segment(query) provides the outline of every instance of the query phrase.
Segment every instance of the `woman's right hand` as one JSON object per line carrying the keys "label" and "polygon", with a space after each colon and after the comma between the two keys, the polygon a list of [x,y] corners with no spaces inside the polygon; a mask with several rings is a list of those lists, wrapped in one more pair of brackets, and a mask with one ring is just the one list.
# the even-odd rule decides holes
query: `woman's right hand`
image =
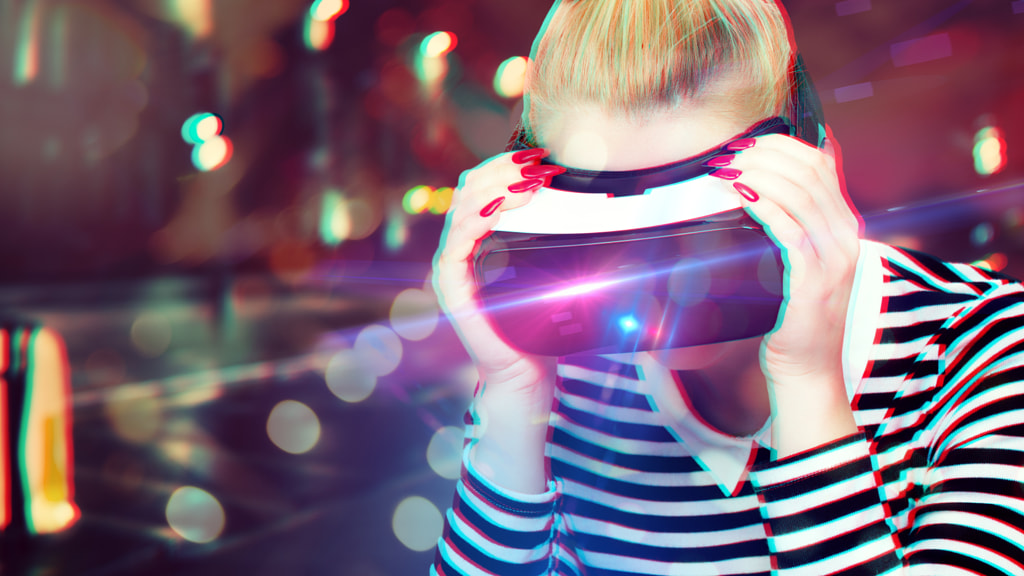
{"label": "woman's right hand", "polygon": [[477,472],[499,486],[523,493],[542,494],[547,488],[544,454],[556,372],[556,358],[528,355],[509,345],[499,336],[482,310],[473,273],[473,255],[479,243],[497,223],[501,212],[528,204],[539,188],[564,168],[537,165],[547,152],[541,148],[497,155],[463,174],[454,195],[434,265],[434,284],[440,303],[478,369],[481,387],[475,403],[480,431],[470,456]]}
{"label": "woman's right hand", "polygon": [[486,237],[497,223],[501,212],[525,205],[532,199],[538,189],[549,182],[551,177],[565,170],[554,166],[539,166],[539,160],[548,154],[544,149],[534,148],[511,153],[500,154],[463,173],[455,191],[438,251],[434,261],[434,284],[441,306],[452,322],[463,344],[478,369],[481,382],[488,388],[487,393],[522,402],[550,403],[555,369],[555,358],[528,355],[510,346],[499,336],[483,311],[478,296],[473,271],[473,256],[479,242]]}

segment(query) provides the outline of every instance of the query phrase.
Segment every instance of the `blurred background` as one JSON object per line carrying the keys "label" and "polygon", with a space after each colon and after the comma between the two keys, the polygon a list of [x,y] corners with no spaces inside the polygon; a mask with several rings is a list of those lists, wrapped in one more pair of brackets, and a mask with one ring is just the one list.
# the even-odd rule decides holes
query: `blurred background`
{"label": "blurred background", "polygon": [[[524,60],[551,1],[547,0],[0,0],[0,318],[8,325],[45,326],[66,343],[77,522],[58,533],[5,541],[4,573],[48,575],[193,574],[426,574],[458,471],[462,417],[476,377],[451,328],[440,318],[429,281],[430,263],[459,173],[502,150],[520,113]],[[790,0],[783,2],[842,153],[849,194],[864,215],[868,237],[1024,277],[1024,0]]]}

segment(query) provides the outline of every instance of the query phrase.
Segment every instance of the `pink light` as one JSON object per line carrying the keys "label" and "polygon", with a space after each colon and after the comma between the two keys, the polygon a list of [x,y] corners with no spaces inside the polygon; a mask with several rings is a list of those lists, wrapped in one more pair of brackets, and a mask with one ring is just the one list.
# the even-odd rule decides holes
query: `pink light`
{"label": "pink light", "polygon": [[546,294],[541,299],[554,299],[581,295],[594,292],[615,284],[617,280],[597,282],[588,282]]}

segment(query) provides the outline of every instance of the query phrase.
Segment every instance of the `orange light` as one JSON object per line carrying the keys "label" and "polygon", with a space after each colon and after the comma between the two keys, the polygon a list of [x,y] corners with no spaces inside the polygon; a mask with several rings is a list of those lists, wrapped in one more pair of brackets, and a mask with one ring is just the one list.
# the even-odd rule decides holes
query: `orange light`
{"label": "orange light", "polygon": [[205,172],[213,171],[222,167],[231,159],[233,152],[233,145],[230,139],[224,136],[216,136],[205,141],[198,145],[193,149],[192,160],[194,166],[199,170]]}
{"label": "orange light", "polygon": [[312,5],[310,9],[310,16],[315,20],[323,22],[331,22],[347,11],[349,4],[348,0],[316,0]]}
{"label": "orange light", "polygon": [[304,39],[307,49],[314,51],[325,51],[331,44],[335,36],[335,25],[333,20],[320,20],[310,16],[306,21]]}
{"label": "orange light", "polygon": [[441,31],[430,34],[422,41],[420,49],[423,56],[429,58],[439,58],[451,52],[457,45],[457,39],[456,35],[450,32]]}
{"label": "orange light", "polygon": [[987,176],[998,173],[1006,167],[1007,159],[1006,142],[999,127],[987,126],[977,132],[973,151],[975,168],[978,175]]}
{"label": "orange light", "polygon": [[527,59],[521,56],[517,56],[506,60],[499,66],[494,79],[494,90],[500,96],[506,98],[517,98],[523,94],[527,64]]}
{"label": "orange light", "polygon": [[429,208],[430,212],[438,215],[446,213],[450,209],[454,191],[451,187],[441,187],[436,190],[432,196]]}

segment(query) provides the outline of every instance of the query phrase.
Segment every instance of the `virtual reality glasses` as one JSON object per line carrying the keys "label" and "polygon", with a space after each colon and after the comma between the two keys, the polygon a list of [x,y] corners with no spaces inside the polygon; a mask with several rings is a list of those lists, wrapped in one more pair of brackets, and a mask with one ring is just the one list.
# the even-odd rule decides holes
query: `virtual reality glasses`
{"label": "virtual reality glasses", "polygon": [[[707,175],[712,169],[702,165],[713,157],[727,152],[723,145],[694,159],[650,169],[620,172],[599,172],[571,169],[553,178],[549,186],[538,191],[528,205],[504,212],[491,235],[482,240],[474,256],[474,272],[485,313],[509,344],[527,353],[560,356],[583,352],[612,353],[685,347],[765,335],[775,325],[782,301],[783,269],[780,252],[758,223],[744,212],[730,183]],[[783,118],[773,118],[755,126],[743,136],[794,132]]]}

